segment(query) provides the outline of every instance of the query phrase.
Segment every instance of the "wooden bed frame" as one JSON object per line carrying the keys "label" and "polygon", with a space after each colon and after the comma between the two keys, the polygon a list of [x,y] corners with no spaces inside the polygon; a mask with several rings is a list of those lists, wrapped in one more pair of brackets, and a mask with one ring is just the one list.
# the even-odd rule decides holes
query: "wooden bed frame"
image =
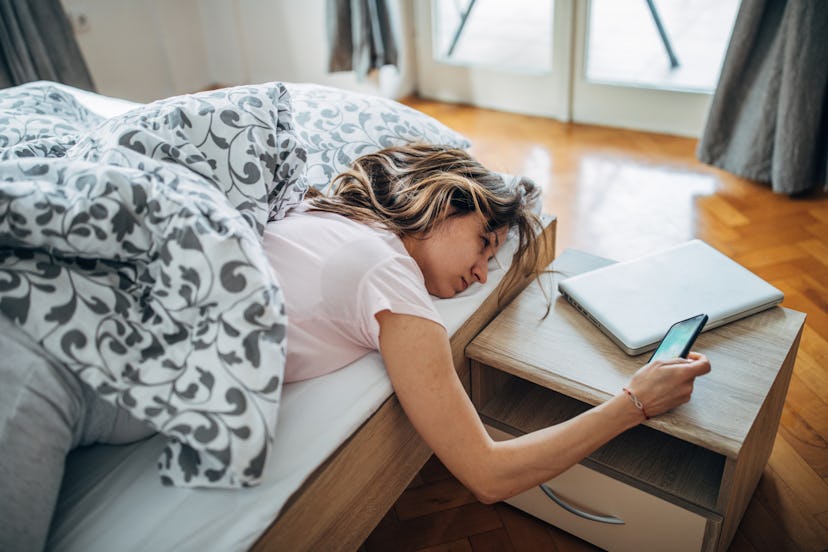
{"label": "wooden bed frame", "polygon": [[[357,550],[433,453],[414,430],[396,397],[392,395],[332,456],[318,468],[288,501],[277,518],[252,547],[253,551]],[[454,364],[467,391],[470,387],[468,362],[465,357],[465,347],[508,303],[535,278],[531,276],[519,281],[508,290],[502,290],[503,283],[492,292],[481,305],[452,336],[450,340]],[[543,231],[539,237],[542,249],[536,270],[543,270],[555,257],[556,221],[555,217],[545,217]]]}

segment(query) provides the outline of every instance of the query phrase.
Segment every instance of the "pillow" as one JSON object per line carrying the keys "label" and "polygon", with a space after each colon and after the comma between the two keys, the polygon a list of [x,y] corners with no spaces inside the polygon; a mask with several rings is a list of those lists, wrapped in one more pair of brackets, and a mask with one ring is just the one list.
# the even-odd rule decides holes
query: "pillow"
{"label": "pillow", "polygon": [[401,145],[418,141],[465,149],[471,145],[465,137],[429,116],[390,99],[314,84],[284,83],[293,100],[294,118],[298,138],[307,153],[306,171],[310,187],[325,191],[335,175],[344,171],[356,158],[390,146]]}
{"label": "pillow", "polygon": [[100,123],[103,119],[82,106],[72,95],[42,81],[38,81],[6,89],[0,90],[0,151],[26,143],[48,140],[57,140],[70,145],[69,138]]}

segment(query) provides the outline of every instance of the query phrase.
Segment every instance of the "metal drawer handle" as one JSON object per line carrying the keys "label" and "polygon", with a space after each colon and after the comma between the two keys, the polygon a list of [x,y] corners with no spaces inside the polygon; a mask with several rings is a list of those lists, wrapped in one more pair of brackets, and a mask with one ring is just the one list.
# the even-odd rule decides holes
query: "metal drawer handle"
{"label": "metal drawer handle", "polygon": [[550,499],[564,509],[577,516],[593,521],[609,524],[621,525],[625,524],[624,520],[617,517],[592,514],[579,509],[569,504],[559,497],[545,484],[541,484],[539,487]]}

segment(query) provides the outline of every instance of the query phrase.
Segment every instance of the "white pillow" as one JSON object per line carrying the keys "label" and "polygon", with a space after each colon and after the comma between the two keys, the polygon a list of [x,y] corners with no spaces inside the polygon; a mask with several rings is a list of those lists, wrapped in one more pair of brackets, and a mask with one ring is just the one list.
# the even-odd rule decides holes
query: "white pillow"
{"label": "white pillow", "polygon": [[471,145],[468,139],[430,116],[390,99],[314,84],[284,83],[291,97],[294,114],[294,121],[300,143],[307,151],[307,177],[310,186],[324,191],[335,175],[344,171],[356,158],[390,146],[401,145],[413,142],[424,142],[465,149]]}

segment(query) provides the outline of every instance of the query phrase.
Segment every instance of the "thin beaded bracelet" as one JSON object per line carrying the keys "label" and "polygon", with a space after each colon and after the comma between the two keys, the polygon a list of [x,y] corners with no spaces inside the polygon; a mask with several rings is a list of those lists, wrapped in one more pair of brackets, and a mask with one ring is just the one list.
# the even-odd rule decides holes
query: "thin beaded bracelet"
{"label": "thin beaded bracelet", "polygon": [[636,395],[631,392],[628,388],[624,387],[623,390],[628,396],[632,402],[635,406],[637,408],[642,412],[645,417],[649,421],[650,417],[647,413],[643,404]]}

